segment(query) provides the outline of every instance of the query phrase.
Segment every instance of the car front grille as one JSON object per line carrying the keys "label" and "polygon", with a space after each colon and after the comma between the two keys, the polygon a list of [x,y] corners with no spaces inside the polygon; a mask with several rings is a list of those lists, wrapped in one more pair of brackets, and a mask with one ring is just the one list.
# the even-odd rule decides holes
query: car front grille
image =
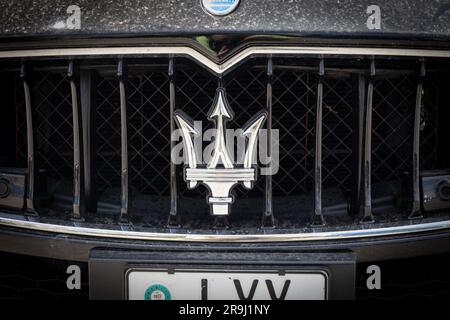
{"label": "car front grille", "polygon": [[[371,201],[374,221],[370,226],[408,221],[412,199],[414,125],[420,62],[416,59],[343,57],[324,58],[325,76],[319,76],[319,58],[295,57],[260,57],[247,60],[221,78],[235,116],[228,128],[241,128],[256,112],[267,109],[268,81],[272,88],[272,129],[279,129],[279,172],[272,177],[272,189],[267,193],[265,176],[259,176],[252,190],[235,187],[235,199],[227,230],[216,230],[205,199],[207,191],[203,186],[190,191],[183,179],[182,165],[176,167],[176,188],[181,232],[203,232],[208,231],[244,234],[263,232],[308,232],[309,228],[333,228],[337,230],[363,227],[361,203],[364,194],[362,157],[364,153],[365,113],[369,82],[373,83],[371,146]],[[184,57],[173,57],[175,74],[173,80],[168,72],[169,58],[130,58],[123,59],[127,115],[126,121],[121,117],[120,91],[116,60],[111,58],[34,60],[25,62],[30,87],[36,166],[42,183],[36,195],[37,214],[47,222],[68,221],[73,218],[74,188],[74,135],[80,135],[82,143],[81,215],[85,222],[98,227],[120,225],[121,200],[123,189],[127,188],[129,207],[129,227],[135,230],[170,232],[175,227],[167,225],[171,204],[170,137],[170,103],[174,97],[176,108],[203,122],[203,129],[213,128],[213,123],[206,121],[220,77]],[[1,167],[28,167],[26,99],[19,64],[5,67],[1,74],[4,82],[6,108],[2,117],[13,123],[4,129],[8,137],[16,137],[2,150]],[[433,61],[427,64],[420,118],[420,171],[435,169],[447,165],[438,159],[440,135],[438,112],[444,107],[442,91],[447,69],[435,67],[447,64]],[[315,175],[316,113],[319,80],[323,85],[322,138],[321,142],[322,158],[321,196],[325,225],[314,226],[314,189],[318,179]],[[74,129],[71,81],[66,69],[69,62],[76,66],[76,87],[82,125]],[[122,185],[122,161],[123,157],[121,127],[125,122],[127,130],[128,187]],[[276,223],[269,231],[261,226],[267,196],[271,199]],[[268,59],[274,64],[273,78],[267,76]],[[370,75],[370,63],[376,64],[377,73]],[[171,98],[170,89],[171,80],[175,86],[175,94]],[[12,214],[23,214],[24,210],[9,210]]]}

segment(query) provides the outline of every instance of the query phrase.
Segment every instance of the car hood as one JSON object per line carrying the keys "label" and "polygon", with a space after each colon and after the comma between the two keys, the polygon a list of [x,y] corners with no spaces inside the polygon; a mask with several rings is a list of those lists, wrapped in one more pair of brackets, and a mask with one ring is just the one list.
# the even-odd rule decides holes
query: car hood
{"label": "car hood", "polygon": [[[121,1],[103,0],[11,0],[0,2],[0,38],[14,37],[59,36],[69,37],[78,36],[107,36],[205,34],[243,33],[248,34],[292,34],[306,36],[325,36],[329,37],[356,36],[361,38],[393,37],[447,38],[450,34],[450,0],[379,0],[375,3],[379,7],[380,25],[376,28],[368,27],[368,20],[373,14],[372,1],[304,0],[242,0],[235,11],[226,16],[216,17],[204,11],[200,0],[125,0]],[[66,22],[74,12],[74,5],[80,9],[80,23],[75,28]]]}

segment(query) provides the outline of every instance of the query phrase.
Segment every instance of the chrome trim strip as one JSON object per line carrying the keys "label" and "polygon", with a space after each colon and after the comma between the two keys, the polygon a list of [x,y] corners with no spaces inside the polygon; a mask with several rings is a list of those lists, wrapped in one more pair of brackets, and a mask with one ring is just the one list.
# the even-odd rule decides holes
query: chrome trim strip
{"label": "chrome trim strip", "polygon": [[222,74],[246,58],[253,55],[350,55],[377,56],[424,57],[443,58],[450,58],[450,50],[414,49],[388,48],[341,47],[312,47],[308,46],[302,47],[284,47],[256,46],[247,48],[233,56],[228,60],[221,64],[217,64],[210,60],[207,56],[192,48],[184,46],[158,47],[156,46],[144,47],[111,47],[89,48],[68,48],[48,49],[0,51],[0,59],[5,58],[23,58],[64,56],[69,57],[81,56],[124,55],[185,55],[190,57],[207,67],[217,74]]}
{"label": "chrome trim strip", "polygon": [[76,226],[66,226],[0,217],[0,225],[25,229],[39,231],[70,235],[121,239],[155,241],[177,241],[200,242],[282,242],[305,241],[315,241],[332,240],[366,238],[408,234],[435,231],[446,229],[450,229],[450,220],[443,221],[392,227],[340,231],[300,233],[294,234],[272,234],[250,235],[229,235],[207,234],[156,233],[132,231],[110,230],[104,229],[88,228]]}

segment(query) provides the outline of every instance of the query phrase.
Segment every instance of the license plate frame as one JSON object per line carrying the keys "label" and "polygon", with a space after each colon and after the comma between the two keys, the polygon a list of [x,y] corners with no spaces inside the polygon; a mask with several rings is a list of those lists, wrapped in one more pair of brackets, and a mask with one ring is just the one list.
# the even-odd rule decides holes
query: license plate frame
{"label": "license plate frame", "polygon": [[223,269],[242,271],[249,270],[253,271],[302,272],[312,271],[317,272],[326,272],[328,276],[327,285],[327,296],[328,300],[339,299],[354,299],[355,294],[356,264],[356,255],[351,252],[300,252],[293,250],[273,250],[261,252],[257,250],[245,251],[239,249],[223,251],[212,248],[208,250],[196,250],[192,247],[185,250],[170,250],[158,247],[151,251],[123,249],[97,248],[91,250],[89,261],[89,295],[91,299],[96,299],[120,300],[128,298],[128,286],[126,276],[130,269],[157,269],[169,271],[190,269],[211,270]]}
{"label": "license plate frame", "polygon": [[[238,268],[235,266],[223,266],[219,267],[205,266],[198,268],[170,266],[162,267],[132,267],[125,271],[125,300],[133,299],[137,296],[135,292],[130,293],[130,276],[134,274],[152,274],[166,276],[168,278],[188,274],[192,277],[201,276],[207,280],[211,280],[212,275],[227,277],[234,276],[233,281],[243,279],[239,276],[246,276],[255,278],[259,278],[256,287],[258,291],[256,292],[255,299],[264,300],[257,297],[261,297],[262,291],[258,286],[261,282],[261,277],[264,276],[264,280],[272,280],[279,277],[297,277],[296,281],[295,286],[301,281],[298,277],[319,276],[323,278],[323,297],[319,298],[315,298],[311,296],[302,298],[305,300],[309,299],[314,300],[328,300],[328,291],[329,271],[324,268],[286,268],[282,270],[267,266],[261,266],[246,268]],[[147,280],[147,284],[141,284],[142,287],[147,287],[147,291],[152,288],[156,289],[167,290],[168,295],[172,294],[168,288],[167,280],[151,281]],[[199,285],[199,292],[191,291],[193,300],[231,300],[231,297],[222,297],[218,299],[204,299],[202,287]],[[211,295],[211,288],[207,289],[207,296]],[[173,284],[169,287],[173,292]],[[200,292],[200,298],[195,294]],[[244,291],[249,291],[249,286]],[[180,298],[185,301],[185,296]],[[216,276],[215,280],[218,280]],[[138,289],[137,291],[143,291]]]}

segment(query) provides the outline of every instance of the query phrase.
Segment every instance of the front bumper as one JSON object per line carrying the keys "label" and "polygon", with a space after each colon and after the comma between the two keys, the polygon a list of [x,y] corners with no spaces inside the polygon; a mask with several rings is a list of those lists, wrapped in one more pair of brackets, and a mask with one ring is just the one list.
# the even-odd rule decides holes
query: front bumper
{"label": "front bumper", "polygon": [[346,251],[355,253],[357,262],[367,262],[381,260],[397,259],[450,252],[450,230],[446,229],[413,234],[393,235],[359,238],[340,239],[317,241],[265,242],[209,242],[205,241],[193,242],[181,241],[177,242],[96,237],[30,230],[3,226],[0,230],[0,251],[10,252],[64,260],[83,261],[88,261],[91,250],[98,248],[105,248],[119,250],[161,251],[198,250],[212,252],[217,252],[230,250],[260,252],[294,251],[299,252]]}

